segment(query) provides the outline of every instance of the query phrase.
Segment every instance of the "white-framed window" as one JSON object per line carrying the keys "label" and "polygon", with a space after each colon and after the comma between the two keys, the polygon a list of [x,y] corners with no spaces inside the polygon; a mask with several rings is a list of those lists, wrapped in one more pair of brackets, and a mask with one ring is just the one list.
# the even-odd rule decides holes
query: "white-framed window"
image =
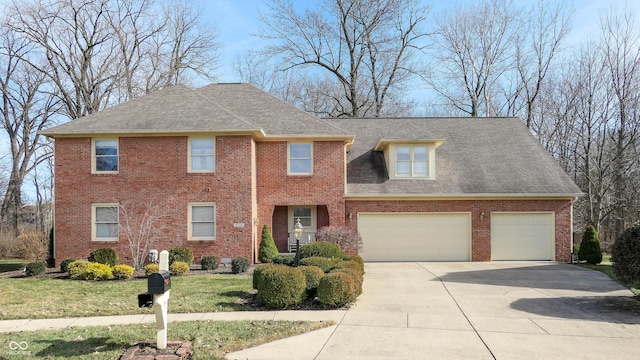
{"label": "white-framed window", "polygon": [[189,167],[188,172],[215,172],[215,138],[189,138],[188,152],[189,156]]}
{"label": "white-framed window", "polygon": [[92,204],[92,241],[119,241],[119,205],[114,203],[106,203],[104,204]]}
{"label": "white-framed window", "polygon": [[397,145],[395,148],[395,177],[429,177],[429,145]]}
{"label": "white-framed window", "polygon": [[113,139],[92,139],[92,173],[118,173],[119,167],[119,140],[115,138]]}
{"label": "white-framed window", "polygon": [[313,175],[313,143],[288,143],[288,175]]}
{"label": "white-framed window", "polygon": [[216,236],[216,203],[189,203],[188,218],[189,223],[188,226],[188,240],[215,240]]}

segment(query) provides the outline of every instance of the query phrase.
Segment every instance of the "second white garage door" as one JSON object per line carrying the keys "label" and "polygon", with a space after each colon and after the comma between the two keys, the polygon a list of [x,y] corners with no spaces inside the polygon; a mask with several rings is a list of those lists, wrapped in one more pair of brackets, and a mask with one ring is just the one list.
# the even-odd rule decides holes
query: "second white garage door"
{"label": "second white garage door", "polygon": [[365,261],[469,261],[471,245],[471,221],[469,213],[360,213],[358,217],[358,230],[362,236],[364,245],[361,255]]}
{"label": "second white garage door", "polygon": [[554,241],[555,237],[554,222],[554,213],[499,213],[491,212],[491,256],[492,260],[554,260]]}

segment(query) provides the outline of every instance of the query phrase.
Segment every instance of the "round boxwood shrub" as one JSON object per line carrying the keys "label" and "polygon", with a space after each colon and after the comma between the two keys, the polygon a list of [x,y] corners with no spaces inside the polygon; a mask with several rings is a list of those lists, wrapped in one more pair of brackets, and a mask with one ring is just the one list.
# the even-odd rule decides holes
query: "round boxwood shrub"
{"label": "round boxwood shrub", "polygon": [[219,263],[218,259],[214,256],[206,256],[201,259],[201,266],[203,270],[214,270],[218,268],[219,264]]}
{"label": "round boxwood shrub", "polygon": [[341,307],[356,300],[356,294],[354,280],[349,274],[342,272],[333,272],[325,275],[320,281],[317,292],[317,297],[320,302],[326,305],[337,307]]}
{"label": "round boxwood shrub", "polygon": [[123,264],[119,264],[112,267],[112,273],[114,278],[117,279],[129,279],[133,277],[134,272],[134,268],[128,265]]}
{"label": "round boxwood shrub", "polygon": [[302,271],[305,276],[306,282],[306,290],[307,298],[312,299],[316,298],[317,290],[318,286],[321,278],[325,276],[324,271],[320,268],[316,266],[299,266],[298,268]]}
{"label": "round boxwood shrub", "polygon": [[232,273],[237,274],[245,272],[249,269],[250,265],[249,260],[243,257],[239,257],[232,260]]}
{"label": "round boxwood shrub", "polygon": [[193,263],[194,256],[192,250],[181,246],[177,246],[169,250],[169,265],[170,265],[177,261],[183,262],[189,264]]}
{"label": "round boxwood shrub", "polygon": [[278,255],[272,258],[272,262],[275,264],[281,264],[289,266],[293,266],[293,265],[295,261],[295,255],[293,254],[284,254],[282,255]]}
{"label": "round boxwood shrub", "polygon": [[119,259],[117,254],[114,249],[108,248],[100,248],[92,251],[87,261],[107,265],[110,267],[117,265],[119,263]]}
{"label": "round boxwood shrub", "polygon": [[361,270],[362,274],[366,273],[365,272],[364,267],[364,261],[362,257],[358,255],[354,255],[348,256],[350,255],[345,255],[343,258],[343,260],[347,261],[351,261],[356,262],[359,266]]}
{"label": "round boxwood shrub", "polygon": [[295,307],[299,306],[305,298],[306,292],[306,282],[304,273],[298,268],[290,267],[283,265],[275,265],[264,270],[261,275],[262,279],[258,284],[258,293],[257,298],[263,304],[271,308],[280,309]]}
{"label": "round boxwood shrub", "polygon": [[640,288],[640,222],[624,231],[614,242],[611,255],[612,265],[616,277],[622,282],[628,285],[636,288]]}
{"label": "round boxwood shrub", "polygon": [[306,244],[300,246],[300,258],[302,259],[312,257],[340,258],[341,260],[344,255],[342,251],[338,245],[333,243],[325,242],[314,242]]}
{"label": "round boxwood shrub", "polygon": [[252,282],[253,288],[257,290],[261,281],[263,281],[264,277],[262,276],[264,272],[272,268],[281,265],[275,264],[265,264],[255,268],[255,269],[252,276]]}
{"label": "round boxwood shrub", "polygon": [[334,269],[329,273],[344,273],[352,277],[354,284],[354,289],[356,297],[362,294],[363,276],[359,269],[355,267],[339,267]]}
{"label": "round boxwood shrub", "polygon": [[148,278],[148,276],[159,271],[159,265],[154,263],[150,263],[152,264],[149,264],[144,267],[145,273],[145,274]]}
{"label": "round boxwood shrub", "polygon": [[60,268],[61,272],[68,272],[68,265],[77,260],[70,258],[67,259],[63,260],[60,264]]}
{"label": "round boxwood shrub", "polygon": [[586,229],[583,235],[578,254],[578,259],[585,261],[590,264],[597,264],[602,262],[602,253],[598,236],[598,234],[594,227],[590,225]]}
{"label": "round boxwood shrub", "polygon": [[189,265],[188,263],[180,261],[175,261],[170,265],[169,270],[171,274],[171,275],[178,276],[182,276],[188,274],[190,270]]}
{"label": "round boxwood shrub", "polygon": [[28,276],[34,276],[41,275],[45,273],[46,266],[45,262],[30,262],[32,263],[28,263],[25,267],[25,274]]}
{"label": "round boxwood shrub", "polygon": [[322,269],[326,274],[330,271],[335,268],[336,264],[342,260],[337,258],[317,257],[311,257],[305,258],[300,260],[300,265],[307,266],[316,266]]}
{"label": "round boxwood shrub", "polygon": [[270,230],[268,226],[264,224],[262,231],[260,244],[259,249],[258,258],[260,262],[267,263],[272,262],[273,257],[277,256],[279,253],[273,238]]}
{"label": "round boxwood shrub", "polygon": [[73,279],[80,280],[85,279],[86,273],[89,263],[84,261],[83,261],[78,260],[73,262],[68,265],[68,272],[71,279]]}

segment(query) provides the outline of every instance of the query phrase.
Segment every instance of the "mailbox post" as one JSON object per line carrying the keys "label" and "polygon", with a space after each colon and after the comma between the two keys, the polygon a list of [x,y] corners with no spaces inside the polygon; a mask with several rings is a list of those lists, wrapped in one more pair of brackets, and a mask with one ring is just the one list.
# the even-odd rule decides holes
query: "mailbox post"
{"label": "mailbox post", "polygon": [[167,345],[167,328],[168,302],[170,295],[171,281],[168,262],[169,252],[165,250],[160,253],[159,260],[159,272],[151,274],[148,278],[148,288],[147,292],[138,295],[138,301],[139,307],[149,307],[153,309],[156,317],[157,335],[157,349],[165,349]]}

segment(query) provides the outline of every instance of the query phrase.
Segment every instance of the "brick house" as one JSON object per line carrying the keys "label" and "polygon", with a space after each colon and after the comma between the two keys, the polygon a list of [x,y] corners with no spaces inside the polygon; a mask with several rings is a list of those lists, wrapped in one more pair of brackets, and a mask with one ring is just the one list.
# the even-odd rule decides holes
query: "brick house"
{"label": "brick house", "polygon": [[291,251],[293,223],[299,218],[304,227],[303,242],[313,241],[317,230],[328,225],[343,225],[359,230],[365,242],[361,254],[366,261],[407,261],[570,260],[573,202],[581,191],[537,142],[517,118],[479,118],[319,119],[247,84],[214,84],[197,89],[177,85],[47,130],[43,134],[55,139],[55,259],[86,258],[93,249],[110,246],[118,251],[122,262],[131,262],[126,226],[140,223],[145,207],[163,212],[162,231],[153,247],[164,250],[179,245],[191,248],[197,258],[207,255],[231,258],[242,256],[255,261],[263,224],[270,226],[280,252]]}

